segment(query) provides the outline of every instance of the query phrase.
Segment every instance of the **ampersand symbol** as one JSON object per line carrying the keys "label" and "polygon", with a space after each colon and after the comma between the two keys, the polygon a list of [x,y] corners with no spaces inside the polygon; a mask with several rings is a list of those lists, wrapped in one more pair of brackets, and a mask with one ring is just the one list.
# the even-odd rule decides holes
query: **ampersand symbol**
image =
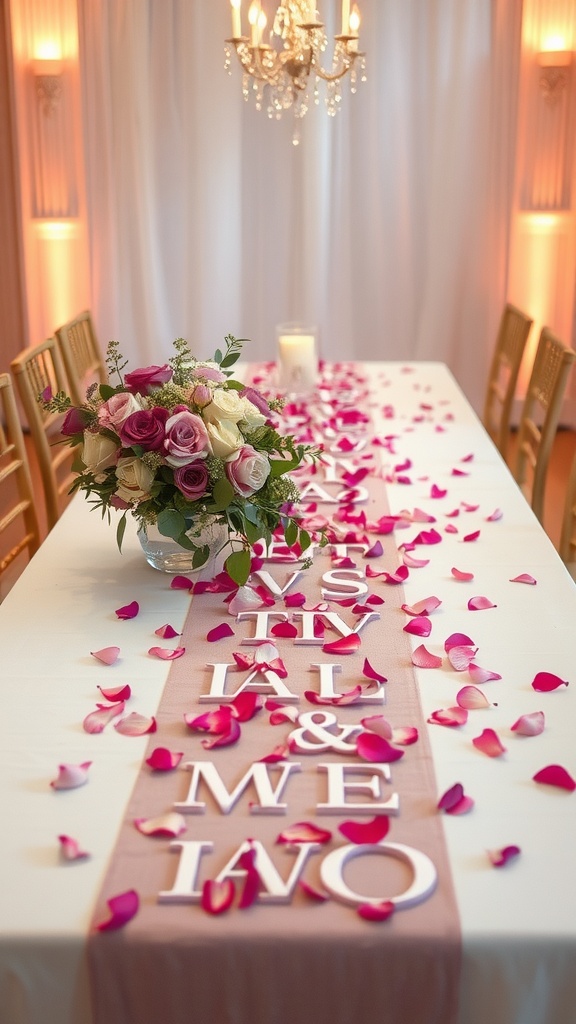
{"label": "ampersand symbol", "polygon": [[[347,742],[349,737],[361,731],[361,727],[357,725],[339,725],[336,715],[330,712],[316,711],[303,713],[298,716],[299,728],[293,729],[289,735],[290,748],[299,753],[311,752],[316,753],[326,752],[331,750],[340,753],[348,754],[357,752],[355,743]],[[337,735],[330,731],[335,725],[339,731]]]}

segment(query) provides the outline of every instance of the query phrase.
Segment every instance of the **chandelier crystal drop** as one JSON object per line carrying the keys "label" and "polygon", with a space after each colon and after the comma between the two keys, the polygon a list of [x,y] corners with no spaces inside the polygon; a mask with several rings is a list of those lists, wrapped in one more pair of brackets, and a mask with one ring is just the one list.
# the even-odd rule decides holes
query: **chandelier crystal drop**
{"label": "chandelier crystal drop", "polygon": [[271,30],[266,36],[267,19],[261,0],[252,0],[248,10],[249,36],[242,35],[242,0],[230,0],[232,16],[232,37],[225,42],[225,68],[231,75],[232,55],[235,50],[243,71],[242,89],[245,100],[253,96],[257,110],[265,109],[270,118],[279,119],[285,111],[291,109],[295,118],[293,142],[296,146],[300,140],[299,123],[311,106],[320,104],[319,81],[325,82],[325,101],[328,114],[334,117],[341,105],[341,82],[349,72],[351,93],[356,93],[358,80],[365,81],[365,54],[358,50],[360,17],[357,5],[349,0],[342,0],[342,31],[335,36],[332,64],[327,70],[322,64],[327,38],[324,24],[319,20],[315,0],[286,0],[278,5]]}

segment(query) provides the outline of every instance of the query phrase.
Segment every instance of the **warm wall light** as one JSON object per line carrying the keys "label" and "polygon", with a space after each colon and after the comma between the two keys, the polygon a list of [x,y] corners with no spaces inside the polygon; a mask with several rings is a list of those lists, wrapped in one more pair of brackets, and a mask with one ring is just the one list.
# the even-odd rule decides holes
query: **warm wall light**
{"label": "warm wall light", "polygon": [[539,52],[537,57],[540,68],[540,87],[546,102],[552,104],[557,102],[561,94],[566,87],[573,55],[571,50],[563,49],[554,50],[549,49]]}
{"label": "warm wall light", "polygon": [[34,77],[36,95],[41,112],[46,117],[53,116],[60,102],[63,86],[62,61],[54,59],[37,59],[32,62],[32,70]]}

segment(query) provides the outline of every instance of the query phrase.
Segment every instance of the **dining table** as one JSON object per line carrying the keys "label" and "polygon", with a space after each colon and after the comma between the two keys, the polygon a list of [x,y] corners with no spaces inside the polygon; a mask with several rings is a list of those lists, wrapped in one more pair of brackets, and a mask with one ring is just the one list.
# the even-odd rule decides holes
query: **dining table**
{"label": "dining table", "polygon": [[[314,541],[308,552],[281,541],[255,545],[249,582],[235,589],[217,561],[188,576],[161,572],[148,565],[132,522],[118,550],[114,523],[77,493],[0,606],[0,1023],[12,1024],[408,1024],[573,1024],[576,1019],[576,589],[570,575],[449,369],[440,362],[323,363],[313,392],[286,397],[285,429],[324,448],[320,460],[296,472],[300,515]],[[243,370],[252,387],[274,391],[273,364],[253,364]]]}

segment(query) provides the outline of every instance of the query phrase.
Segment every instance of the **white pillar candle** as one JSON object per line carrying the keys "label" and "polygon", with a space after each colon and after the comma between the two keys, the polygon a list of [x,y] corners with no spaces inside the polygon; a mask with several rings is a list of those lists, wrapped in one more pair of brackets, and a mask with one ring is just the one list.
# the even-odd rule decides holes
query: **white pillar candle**
{"label": "white pillar candle", "polygon": [[348,36],[350,33],[350,0],[342,0],[342,35]]}
{"label": "white pillar candle", "polygon": [[304,394],[313,389],[316,383],[318,370],[318,362],[315,334],[311,328],[302,327],[301,332],[297,329],[291,329],[284,325],[279,325],[277,337],[278,345],[279,383],[281,389],[296,394]]}
{"label": "white pillar candle", "polygon": [[241,0],[230,0],[231,4],[232,18],[232,37],[236,39],[241,37],[241,15],[240,8]]}

